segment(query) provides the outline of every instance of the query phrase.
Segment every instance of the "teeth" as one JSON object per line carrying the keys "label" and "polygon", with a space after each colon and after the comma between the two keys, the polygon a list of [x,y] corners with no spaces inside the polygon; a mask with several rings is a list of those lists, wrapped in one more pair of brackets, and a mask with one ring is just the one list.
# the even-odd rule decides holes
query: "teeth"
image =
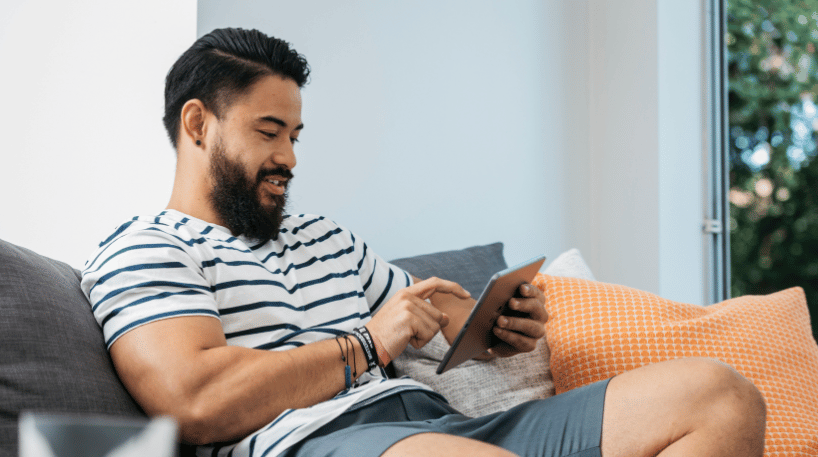
{"label": "teeth", "polygon": [[280,185],[280,181],[278,180],[269,180],[267,181],[275,185]]}

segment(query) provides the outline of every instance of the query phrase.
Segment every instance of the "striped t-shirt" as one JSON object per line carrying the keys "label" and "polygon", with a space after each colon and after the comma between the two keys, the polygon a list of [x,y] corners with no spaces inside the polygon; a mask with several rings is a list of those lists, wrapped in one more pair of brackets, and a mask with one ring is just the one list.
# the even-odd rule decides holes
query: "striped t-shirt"
{"label": "striped t-shirt", "polygon": [[[155,216],[134,218],[118,227],[89,258],[83,270],[82,289],[90,300],[95,317],[102,328],[106,344],[109,348],[121,335],[139,326],[162,319],[183,316],[210,316],[220,319],[228,345],[268,350],[286,350],[347,333],[369,321],[372,314],[395,293],[411,284],[411,278],[406,272],[384,261],[349,231],[322,217],[309,215],[286,216],[276,240],[259,244],[243,237],[233,237],[228,229],[186,215],[174,210],[167,210]],[[359,407],[398,391],[429,388],[408,378],[387,379],[382,370],[374,369],[361,376],[353,387],[330,400],[308,408],[286,411],[266,426],[237,443],[217,448],[199,447],[199,455],[276,455],[345,411]]]}

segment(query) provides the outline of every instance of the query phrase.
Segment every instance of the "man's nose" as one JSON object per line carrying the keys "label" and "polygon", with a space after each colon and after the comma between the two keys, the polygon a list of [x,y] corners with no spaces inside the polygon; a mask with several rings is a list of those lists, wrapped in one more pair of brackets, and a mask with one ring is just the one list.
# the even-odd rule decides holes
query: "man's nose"
{"label": "man's nose", "polygon": [[277,165],[281,165],[285,166],[289,169],[293,169],[296,165],[297,162],[292,142],[288,138],[287,144],[278,149],[274,154],[273,160]]}

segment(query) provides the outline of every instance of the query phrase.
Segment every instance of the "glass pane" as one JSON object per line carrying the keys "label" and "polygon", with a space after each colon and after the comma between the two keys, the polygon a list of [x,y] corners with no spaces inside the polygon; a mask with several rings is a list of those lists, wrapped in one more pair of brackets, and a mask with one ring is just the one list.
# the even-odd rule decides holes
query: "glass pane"
{"label": "glass pane", "polygon": [[816,131],[818,127],[816,45],[818,41],[818,0],[727,0],[728,100],[729,108],[730,202],[731,288],[733,296],[770,293],[794,286],[800,286],[805,290],[813,324],[813,333],[818,337],[818,193],[818,161],[816,157]]}

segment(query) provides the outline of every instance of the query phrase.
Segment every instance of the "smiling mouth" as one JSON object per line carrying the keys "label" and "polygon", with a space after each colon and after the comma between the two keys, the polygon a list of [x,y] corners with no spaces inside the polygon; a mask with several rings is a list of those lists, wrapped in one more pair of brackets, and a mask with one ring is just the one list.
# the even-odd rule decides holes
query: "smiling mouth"
{"label": "smiling mouth", "polygon": [[282,195],[285,193],[288,181],[289,180],[276,177],[270,177],[264,180],[265,185],[263,186],[271,193],[277,195]]}

